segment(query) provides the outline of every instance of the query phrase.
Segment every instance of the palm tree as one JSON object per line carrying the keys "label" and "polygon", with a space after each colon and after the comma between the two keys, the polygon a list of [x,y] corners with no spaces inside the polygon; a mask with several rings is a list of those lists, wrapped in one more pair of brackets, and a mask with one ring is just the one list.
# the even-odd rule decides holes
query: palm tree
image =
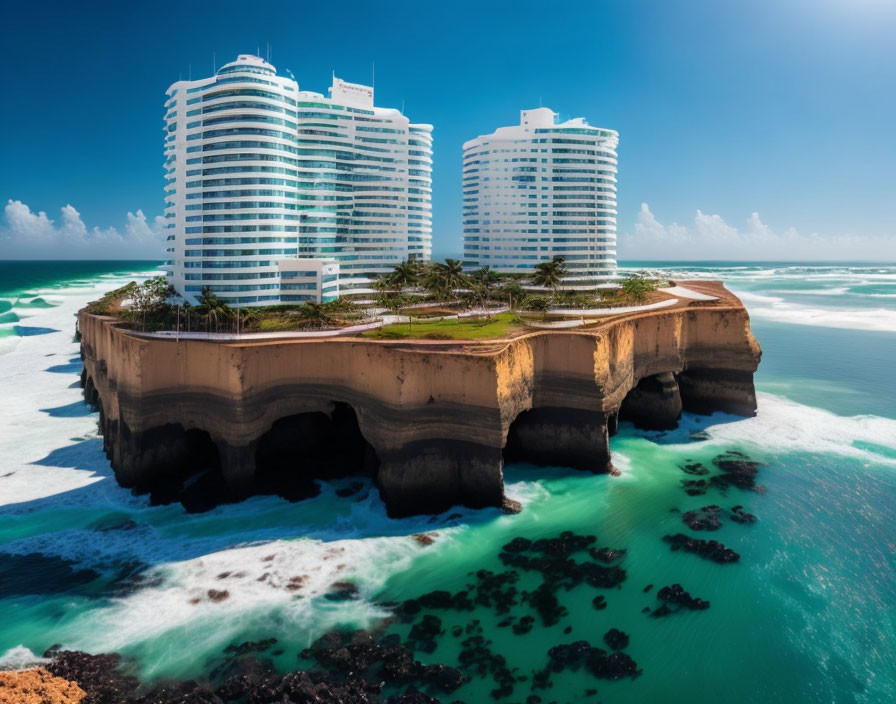
{"label": "palm tree", "polygon": [[306,302],[298,311],[300,318],[304,324],[319,328],[326,324],[330,323],[333,319],[324,304],[313,302]]}
{"label": "palm tree", "polygon": [[448,258],[444,263],[432,262],[422,282],[425,288],[438,296],[449,296],[455,289],[468,286],[470,282],[469,278],[463,273],[463,266],[460,260]]}
{"label": "palm tree", "polygon": [[386,277],[391,286],[398,294],[405,288],[414,286],[418,283],[420,276],[420,269],[418,263],[412,260],[406,260],[395,266],[393,272]]}
{"label": "palm tree", "polygon": [[393,285],[388,274],[382,274],[374,277],[372,284],[372,288],[377,291],[382,292],[391,290]]}
{"label": "palm tree", "polygon": [[492,290],[500,279],[497,273],[492,270],[488,265],[473,272],[469,277],[473,283],[474,293],[479,303],[485,307],[487,312],[487,316],[490,317],[490,312],[488,309]]}
{"label": "palm tree", "polygon": [[514,301],[519,305],[525,296],[525,292],[518,282],[512,281],[501,288],[501,293],[507,296],[509,305],[512,310],[514,309]]}
{"label": "palm tree", "polygon": [[486,292],[490,292],[497,284],[500,280],[500,276],[489,266],[485,266],[473,272],[470,277],[473,281],[483,288]]}
{"label": "palm tree", "polygon": [[207,316],[209,324],[213,319],[217,330],[219,325],[219,320],[229,318],[233,311],[226,302],[209,289],[206,285],[198,297],[197,313]]}
{"label": "palm tree", "polygon": [[565,265],[565,258],[561,256],[555,256],[552,260],[539,263],[535,268],[532,283],[540,287],[550,288],[552,292],[553,297],[556,293],[556,289],[563,279],[567,272]]}

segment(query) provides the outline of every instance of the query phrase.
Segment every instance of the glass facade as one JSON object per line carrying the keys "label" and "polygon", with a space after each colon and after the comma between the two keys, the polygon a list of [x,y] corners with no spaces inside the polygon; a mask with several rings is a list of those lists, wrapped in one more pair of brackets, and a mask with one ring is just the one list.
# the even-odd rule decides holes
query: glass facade
{"label": "glass facade", "polygon": [[[246,288],[225,285],[216,270],[236,266],[246,269],[245,280],[255,275],[259,291],[270,289],[286,270],[281,259],[333,260],[351,262],[334,280],[318,281],[317,297],[369,292],[372,278],[406,259],[428,260],[431,255],[431,193],[432,127],[411,123],[400,111],[374,107],[372,89],[334,80],[330,98],[300,89],[293,79],[278,76],[273,66],[256,57],[243,55],[207,79],[174,84],[168,92],[165,129],[166,213],[170,281],[189,298],[205,284],[235,305],[269,304],[271,295],[257,297],[227,295]],[[189,122],[177,119],[177,112],[188,115]]]}
{"label": "glass facade", "polygon": [[493,134],[479,137],[464,144],[463,202],[464,259],[472,267],[489,266],[499,271],[518,272],[531,270],[534,265],[559,255],[566,259],[569,285],[590,285],[600,283],[616,274],[616,186],[618,134],[614,131],[588,126],[582,118],[558,124],[555,114],[546,108],[522,111],[519,126],[500,128]]}

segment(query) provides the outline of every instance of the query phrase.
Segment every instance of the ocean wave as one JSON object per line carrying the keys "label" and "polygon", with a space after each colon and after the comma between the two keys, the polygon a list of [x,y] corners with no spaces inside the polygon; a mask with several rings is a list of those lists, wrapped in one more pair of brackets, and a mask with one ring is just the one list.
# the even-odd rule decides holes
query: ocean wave
{"label": "ocean wave", "polygon": [[[93,651],[121,650],[174,632],[201,634],[188,650],[215,652],[234,639],[250,618],[276,614],[278,633],[306,633],[309,639],[338,624],[352,623],[362,626],[389,614],[373,600],[390,576],[409,567],[415,556],[427,549],[409,537],[385,537],[327,542],[305,539],[276,541],[209,554],[186,562],[163,565],[147,576],[155,585],[114,602],[111,606],[84,613],[71,624],[71,645]],[[353,597],[344,601],[326,598],[335,591],[348,590]]]}
{"label": "ocean wave", "polygon": [[21,297],[15,302],[14,307],[19,308],[31,309],[34,308],[52,308],[60,304],[57,302],[51,302],[40,296],[38,296],[30,299],[22,298]]}
{"label": "ocean wave", "polygon": [[870,331],[896,332],[896,310],[884,308],[817,308],[789,302],[781,296],[769,296],[751,292],[739,291],[738,295],[747,307],[748,311],[752,317],[799,325]]}
{"label": "ocean wave", "polygon": [[805,405],[774,394],[759,392],[757,396],[758,412],[755,417],[742,419],[720,415],[711,417],[708,424],[697,421],[693,415],[685,414],[678,429],[666,435],[673,443],[679,437],[683,442],[696,430],[705,431],[707,443],[724,447],[747,444],[753,446],[758,452],[828,454],[843,456],[867,462],[896,467],[896,420],[874,415],[842,416],[825,410]]}
{"label": "ocean wave", "polygon": [[19,645],[4,652],[0,657],[0,671],[15,671],[34,667],[48,663],[49,659],[41,657],[32,652],[29,648]]}
{"label": "ocean wave", "polygon": [[837,286],[839,287],[808,289],[803,289],[799,288],[789,289],[767,289],[768,293],[776,294],[795,295],[826,296],[844,296],[850,292],[849,286]]}

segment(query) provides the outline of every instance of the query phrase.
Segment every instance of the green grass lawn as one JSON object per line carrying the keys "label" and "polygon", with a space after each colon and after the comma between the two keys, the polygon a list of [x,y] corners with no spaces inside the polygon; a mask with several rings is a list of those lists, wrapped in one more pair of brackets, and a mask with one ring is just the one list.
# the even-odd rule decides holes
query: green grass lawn
{"label": "green grass lawn", "polygon": [[512,312],[505,312],[486,319],[475,320],[469,319],[455,319],[428,322],[424,320],[407,323],[394,324],[364,333],[365,337],[381,339],[452,339],[463,340],[499,338],[520,327],[518,316]]}

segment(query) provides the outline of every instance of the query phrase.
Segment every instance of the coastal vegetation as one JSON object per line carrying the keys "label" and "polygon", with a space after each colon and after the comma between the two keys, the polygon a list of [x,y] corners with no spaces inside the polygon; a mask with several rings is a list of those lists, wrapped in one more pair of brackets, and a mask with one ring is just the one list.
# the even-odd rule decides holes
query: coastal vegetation
{"label": "coastal vegetation", "polygon": [[462,339],[467,340],[506,337],[514,331],[522,329],[520,317],[513,312],[504,312],[496,315],[471,318],[456,318],[427,321],[423,317],[410,324],[402,323],[389,325],[364,333],[364,336],[379,339],[403,339],[413,337],[434,340]]}
{"label": "coastal vegetation", "polygon": [[178,330],[184,332],[238,333],[334,330],[382,320],[386,315],[402,318],[364,334],[377,339],[421,338],[426,339],[476,339],[506,336],[525,325],[526,320],[549,321],[552,309],[596,310],[655,302],[668,296],[656,290],[665,282],[646,272],[627,275],[619,285],[585,290],[564,286],[570,273],[562,256],[540,263],[528,275],[499,273],[488,267],[466,272],[460,260],[448,258],[443,262],[404,261],[373,281],[369,297],[244,308],[235,308],[206,286],[192,305],[179,296],[163,277],[151,278],[141,283],[132,282],[89,304],[90,313],[115,316],[140,331]]}

